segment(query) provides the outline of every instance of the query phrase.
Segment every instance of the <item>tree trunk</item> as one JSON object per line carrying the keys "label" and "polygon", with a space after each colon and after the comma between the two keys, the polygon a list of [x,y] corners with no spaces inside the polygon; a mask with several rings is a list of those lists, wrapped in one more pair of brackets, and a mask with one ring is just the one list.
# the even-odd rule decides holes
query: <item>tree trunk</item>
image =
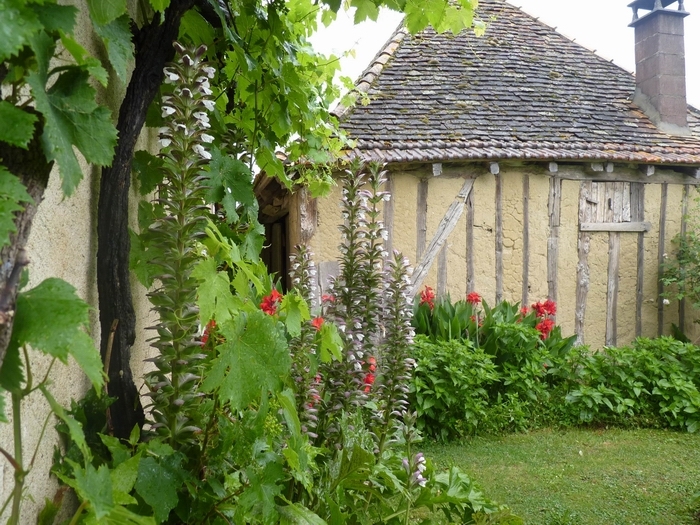
{"label": "tree trunk", "polygon": [[117,126],[119,137],[112,166],[103,169],[102,173],[98,207],[98,239],[97,270],[101,334],[101,355],[105,361],[113,322],[118,321],[112,343],[109,367],[109,395],[118,398],[110,410],[114,436],[126,438],[136,424],[143,425],[144,414],[133,379],[130,364],[131,348],[135,340],[135,316],[131,294],[129,264],[130,243],[128,226],[129,194],[132,161],[136,142],[145,122],[147,110],[156,95],[163,80],[163,68],[174,56],[173,41],[177,38],[181,16],[194,5],[195,0],[173,0],[167,9],[162,24],[158,15],[138,32],[135,43],[136,48],[135,67],[120,109]]}
{"label": "tree trunk", "polygon": [[[33,138],[27,150],[19,148],[0,142],[0,157],[3,161],[3,165],[25,185],[34,202],[25,205],[25,209],[17,214],[15,220],[17,232],[11,235],[9,244],[0,249],[0,366],[1,368],[12,331],[18,287],[22,271],[29,261],[26,255],[25,250],[34,216],[43,196],[53,164],[47,161],[41,145],[40,137],[43,132],[43,125],[37,124]],[[40,123],[43,117],[39,116]]]}

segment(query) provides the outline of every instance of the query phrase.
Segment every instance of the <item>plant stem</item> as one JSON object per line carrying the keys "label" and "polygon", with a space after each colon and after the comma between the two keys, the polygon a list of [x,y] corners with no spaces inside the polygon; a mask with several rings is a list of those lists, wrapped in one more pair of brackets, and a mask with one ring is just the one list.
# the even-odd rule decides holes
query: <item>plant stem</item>
{"label": "plant stem", "polygon": [[8,525],[18,525],[19,523],[21,502],[24,483],[26,473],[24,471],[22,465],[22,444],[21,421],[21,403],[22,397],[19,392],[12,392],[12,396],[14,444],[14,457],[16,464],[14,477],[15,481],[15,485],[13,489],[13,497],[12,510]]}
{"label": "plant stem", "polygon": [[76,525],[78,522],[78,520],[83,511],[86,507],[88,503],[87,501],[83,501],[76,511],[74,515],[69,524],[70,525]]}

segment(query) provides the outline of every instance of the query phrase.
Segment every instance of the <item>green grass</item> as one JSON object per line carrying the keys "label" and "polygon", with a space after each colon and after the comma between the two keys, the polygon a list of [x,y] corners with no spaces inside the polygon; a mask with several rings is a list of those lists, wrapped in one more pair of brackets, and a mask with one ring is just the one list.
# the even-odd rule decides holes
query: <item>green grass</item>
{"label": "green grass", "polygon": [[425,451],[438,467],[458,466],[469,474],[483,489],[486,496],[508,505],[530,525],[682,525],[695,523],[690,506],[694,494],[700,491],[700,436],[670,431],[644,430],[631,431],[617,430],[545,430],[529,433],[486,438],[475,438],[459,445],[425,444]]}

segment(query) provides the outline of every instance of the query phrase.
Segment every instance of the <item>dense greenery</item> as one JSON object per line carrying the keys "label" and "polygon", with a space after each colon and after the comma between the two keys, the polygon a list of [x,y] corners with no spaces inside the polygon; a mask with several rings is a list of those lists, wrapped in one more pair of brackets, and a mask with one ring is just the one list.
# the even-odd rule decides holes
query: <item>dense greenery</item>
{"label": "dense greenery", "polygon": [[419,426],[430,435],[444,439],[476,434],[540,428],[544,426],[611,425],[626,427],[673,427],[695,432],[700,426],[700,348],[668,337],[653,339],[639,338],[629,346],[605,348],[593,353],[586,347],[573,347],[573,338],[562,338],[560,330],[551,320],[557,309],[553,302],[545,301],[521,310],[515,305],[504,302],[491,309],[475,294],[470,294],[470,300],[450,304],[449,298],[437,301],[427,289],[415,303],[414,322],[420,334],[413,345],[417,366],[412,388]]}

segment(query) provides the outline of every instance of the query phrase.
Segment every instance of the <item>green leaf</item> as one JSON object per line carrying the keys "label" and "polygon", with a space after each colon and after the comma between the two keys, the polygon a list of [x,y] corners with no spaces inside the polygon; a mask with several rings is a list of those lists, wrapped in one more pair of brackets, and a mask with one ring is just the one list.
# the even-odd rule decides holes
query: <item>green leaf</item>
{"label": "green leaf", "polygon": [[102,86],[106,87],[108,83],[108,76],[107,72],[102,66],[99,60],[91,55],[76,41],[72,38],[62,33],[61,37],[61,41],[63,45],[73,57],[78,65],[83,66],[87,72],[95,78]]}
{"label": "green leaf", "polygon": [[139,192],[142,196],[147,195],[155,190],[157,186],[164,178],[164,174],[161,169],[163,165],[163,161],[160,157],[153,155],[147,151],[141,150],[135,153],[132,165],[132,168],[136,175],[139,183]]}
{"label": "green leaf", "polygon": [[49,32],[58,31],[65,33],[71,33],[75,25],[76,17],[78,10],[76,7],[67,5],[60,5],[53,3],[47,3],[43,4],[31,4],[30,6],[35,12],[45,31]]}
{"label": "green leaf", "polygon": [[423,0],[407,0],[405,8],[406,17],[405,18],[405,23],[408,30],[413,34],[417,33],[423,29],[429,24],[429,20],[423,8]]}
{"label": "green leaf", "polygon": [[127,10],[127,5],[126,0],[87,0],[90,15],[95,24],[102,26],[108,24],[122,15],[126,14]]}
{"label": "green leaf", "polygon": [[73,466],[74,472],[74,483],[73,487],[82,501],[87,501],[98,520],[104,517],[110,513],[114,506],[112,495],[112,483],[109,468],[105,465],[101,465],[97,470],[92,464],[87,463],[84,471],[78,464],[66,459]]}
{"label": "green leaf", "polygon": [[19,203],[26,203],[33,202],[25,187],[17,177],[13,175],[0,164],[0,249],[10,242],[10,234],[16,232],[15,219],[15,212],[21,211],[25,208]]}
{"label": "green leaf", "polygon": [[202,15],[195,10],[191,9],[185,13],[181,20],[180,29],[180,36],[187,35],[188,39],[192,41],[193,45],[197,46],[203,44],[208,44],[214,41],[215,35],[212,25],[203,18]]}
{"label": "green leaf", "polygon": [[0,422],[7,423],[8,423],[8,420],[5,412],[5,408],[6,404],[5,401],[5,397],[6,391],[2,388],[0,388]]}
{"label": "green leaf", "polygon": [[26,2],[22,0],[0,0],[0,39],[0,62],[15,54],[28,43],[32,35],[42,29],[42,25],[36,14],[30,9],[25,6]]}
{"label": "green leaf", "polygon": [[284,376],[288,375],[291,365],[291,360],[286,343],[273,318],[260,311],[249,314],[240,313],[237,318],[221,325],[220,330],[227,341],[218,347],[220,354],[212,363],[212,368],[203,383],[202,388],[208,392],[219,388],[221,397],[231,402],[233,409],[242,409],[260,397],[261,390],[277,391]]}
{"label": "green leaf", "polygon": [[23,367],[20,355],[19,348],[8,346],[0,371],[0,388],[9,391],[19,391],[24,381]]}
{"label": "green leaf", "polygon": [[287,524],[302,525],[326,525],[326,521],[325,521],[312,511],[302,505],[297,503],[277,507],[281,518],[280,523],[283,525]]}
{"label": "green leaf", "polygon": [[310,320],[309,308],[305,301],[299,296],[293,293],[288,293],[283,298],[280,307],[280,311],[287,313],[284,320],[288,333],[293,337],[298,337],[301,333],[301,322]]}
{"label": "green leaf", "polygon": [[32,47],[36,54],[38,70],[30,73],[27,77],[27,83],[31,87],[35,100],[36,108],[43,114],[45,121],[44,133],[42,139],[44,152],[48,160],[58,163],[63,182],[62,187],[65,194],[71,195],[83,174],[73,150],[73,144],[79,149],[88,162],[102,166],[108,165],[113,157],[117,134],[114,126],[111,122],[111,112],[105,107],[99,107],[95,101],[95,90],[89,83],[89,74],[78,66],[70,66],[61,74],[53,85],[47,90],[49,60],[53,56],[54,42],[43,32],[32,39]]}
{"label": "green leaf", "polygon": [[140,453],[119,464],[112,470],[110,474],[113,490],[113,496],[116,504],[125,505],[132,504],[136,504],[137,502],[130,493],[134,486],[138,475],[139,466],[141,459]]}
{"label": "green leaf", "polygon": [[232,312],[236,311],[240,305],[231,292],[228,273],[221,271],[217,271],[217,262],[212,258],[208,258],[199,263],[192,272],[192,276],[196,278],[199,282],[197,303],[200,310],[200,317],[203,325],[214,319],[219,324],[224,323],[232,318]]}
{"label": "green leaf", "polygon": [[160,12],[164,12],[167,7],[169,6],[171,0],[149,0],[150,5],[152,6],[155,11]]}
{"label": "green leaf", "polygon": [[95,25],[95,31],[105,44],[110,63],[118,77],[122,82],[126,83],[127,79],[127,73],[129,62],[134,58],[134,48],[130,26],[130,19],[127,14],[116,19],[105,25]]}
{"label": "green leaf", "polygon": [[343,342],[341,337],[335,324],[326,322],[324,322],[320,331],[320,358],[322,362],[327,363],[331,361],[334,358],[339,361],[342,359],[342,352]]}
{"label": "green leaf", "polygon": [[279,402],[288,428],[294,437],[301,437],[301,426],[296,409],[296,403],[292,389],[286,389],[277,395],[278,402]]}
{"label": "green leaf", "polygon": [[135,484],[135,490],[154,511],[156,522],[161,523],[167,519],[170,512],[178,503],[177,489],[181,485],[180,464],[182,457],[173,455],[162,458],[160,463],[151,457],[143,458],[139,463],[137,480]]}
{"label": "green leaf", "polygon": [[26,149],[34,134],[34,126],[37,120],[36,115],[23,110],[6,101],[0,101],[0,122],[3,124],[0,127],[0,141]]}
{"label": "green leaf", "polygon": [[247,165],[241,161],[223,153],[216,147],[211,147],[212,158],[210,162],[208,175],[209,179],[208,185],[210,189],[206,197],[209,202],[222,204],[229,222],[238,221],[237,207],[239,202],[246,206],[252,206],[257,203],[253,190],[253,177]]}
{"label": "green leaf", "polygon": [[351,5],[352,7],[356,7],[354,18],[354,23],[357,24],[369,18],[371,20],[376,21],[379,13],[379,10],[376,4],[371,0],[352,0]]}
{"label": "green leaf", "polygon": [[86,462],[90,461],[92,457],[90,450],[87,445],[81,423],[71,415],[67,413],[63,407],[59,404],[43,384],[38,386],[47,400],[54,414],[65,423],[68,428],[70,437],[76,444],[83,455]]}
{"label": "green leaf", "polygon": [[28,344],[34,349],[56,357],[65,363],[70,354],[75,359],[89,378],[97,391],[103,384],[103,376],[101,358],[91,339],[82,329],[89,324],[89,306],[75,294],[75,288],[61,279],[50,278],[29,291],[20,293],[17,298],[15,321],[9,348],[19,348]]}
{"label": "green leaf", "polygon": [[156,522],[152,516],[141,516],[122,506],[116,505],[108,515],[98,520],[96,520],[94,516],[88,516],[85,520],[84,525],[155,525]]}

